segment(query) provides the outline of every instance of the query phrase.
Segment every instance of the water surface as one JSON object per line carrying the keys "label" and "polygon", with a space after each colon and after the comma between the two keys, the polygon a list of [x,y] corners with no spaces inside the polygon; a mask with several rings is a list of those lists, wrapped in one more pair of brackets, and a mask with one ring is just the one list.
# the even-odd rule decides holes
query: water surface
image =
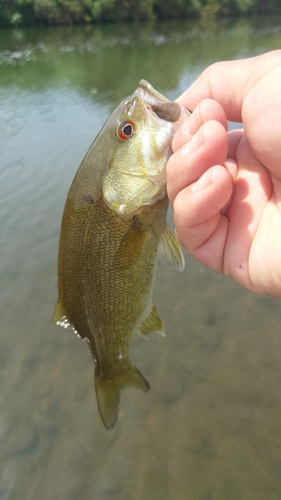
{"label": "water surface", "polygon": [[103,428],[98,414],[93,385],[93,363],[87,345],[73,334],[52,324],[51,319],[57,296],[56,268],[60,221],[67,192],[79,163],[109,114],[122,99],[132,93],[138,80],[145,78],[170,99],[176,98],[206,66],[217,60],[252,56],[281,46],[281,18],[203,24],[191,22],[93,27],[1,30],[0,37],[0,236],[1,241],[0,280],[0,500],[78,500],[281,500],[281,362],[280,301],[251,294],[229,280],[215,274],[186,254],[186,271],[182,275],[159,265],[154,298],[165,325],[166,339],[156,336],[147,341],[136,336],[132,348],[132,358],[151,383],[151,391],[145,394],[133,389],[123,390],[118,425],[110,432]]}

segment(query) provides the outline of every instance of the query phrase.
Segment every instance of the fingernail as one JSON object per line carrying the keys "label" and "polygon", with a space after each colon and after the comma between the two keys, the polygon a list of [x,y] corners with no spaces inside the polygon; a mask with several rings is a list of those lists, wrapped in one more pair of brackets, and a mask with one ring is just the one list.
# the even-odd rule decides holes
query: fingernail
{"label": "fingernail", "polygon": [[207,170],[199,179],[197,182],[192,185],[191,189],[194,193],[195,192],[201,191],[212,184],[212,174],[210,170]]}
{"label": "fingernail", "polygon": [[188,122],[190,122],[190,118],[188,119],[187,119],[183,126],[183,131],[186,137],[190,140],[193,138],[194,134],[195,133],[191,133],[190,123]]}
{"label": "fingernail", "polygon": [[199,149],[204,143],[203,140],[202,135],[199,130],[185,146],[183,151],[184,155],[188,155],[193,153]]}

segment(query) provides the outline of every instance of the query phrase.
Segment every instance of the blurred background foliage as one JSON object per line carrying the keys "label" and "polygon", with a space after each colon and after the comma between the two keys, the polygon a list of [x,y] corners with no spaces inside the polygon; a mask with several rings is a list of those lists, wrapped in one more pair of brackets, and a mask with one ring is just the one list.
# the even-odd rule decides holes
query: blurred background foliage
{"label": "blurred background foliage", "polygon": [[227,0],[0,0],[0,26],[32,25],[36,24],[49,25],[78,24],[86,23],[141,21],[157,19],[176,19],[181,18],[225,16],[271,14],[281,13],[281,4],[279,0]]}

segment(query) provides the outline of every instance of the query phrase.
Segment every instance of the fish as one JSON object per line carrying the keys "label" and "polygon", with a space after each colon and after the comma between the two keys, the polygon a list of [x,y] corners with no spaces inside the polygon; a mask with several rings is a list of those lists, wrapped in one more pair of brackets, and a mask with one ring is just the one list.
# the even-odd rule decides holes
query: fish
{"label": "fish", "polygon": [[174,133],[189,113],[176,102],[171,102],[145,80],[141,80],[134,92],[115,109],[88,150],[74,178],[67,197],[61,224],[58,264],[58,299],[53,318],[55,323],[65,328],[70,328],[89,344],[95,366],[94,383],[100,415],[106,429],[112,429],[117,421],[121,389],[130,386],[146,391],[150,388],[148,381],[133,363],[130,356],[130,346],[133,334],[137,332],[146,337],[152,332],[164,333],[163,323],[152,300],[152,292],[158,260],[166,266],[183,272],[184,260],[181,248],[173,233],[166,223],[168,204],[166,170],[166,164],[171,152],[171,144]]}

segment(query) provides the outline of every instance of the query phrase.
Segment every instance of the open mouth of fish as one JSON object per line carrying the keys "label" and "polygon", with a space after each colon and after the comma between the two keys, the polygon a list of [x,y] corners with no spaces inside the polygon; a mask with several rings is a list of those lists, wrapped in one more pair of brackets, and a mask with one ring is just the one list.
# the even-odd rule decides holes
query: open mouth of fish
{"label": "open mouth of fish", "polygon": [[136,92],[141,98],[155,113],[158,117],[165,121],[173,123],[178,121],[181,115],[182,111],[182,107],[176,102],[171,102],[164,96],[155,89],[150,83],[143,79],[139,83]]}

